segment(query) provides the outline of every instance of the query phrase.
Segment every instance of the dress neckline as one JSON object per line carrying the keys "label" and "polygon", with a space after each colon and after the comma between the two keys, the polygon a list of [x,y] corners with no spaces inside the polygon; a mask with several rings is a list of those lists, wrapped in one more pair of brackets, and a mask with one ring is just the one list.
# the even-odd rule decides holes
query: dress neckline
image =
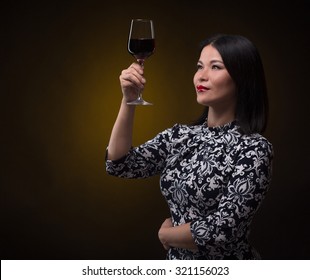
{"label": "dress neckline", "polygon": [[209,131],[217,133],[223,133],[227,132],[232,129],[236,127],[236,120],[234,120],[225,124],[219,126],[209,127],[207,123],[207,118],[203,124],[203,127],[208,129]]}

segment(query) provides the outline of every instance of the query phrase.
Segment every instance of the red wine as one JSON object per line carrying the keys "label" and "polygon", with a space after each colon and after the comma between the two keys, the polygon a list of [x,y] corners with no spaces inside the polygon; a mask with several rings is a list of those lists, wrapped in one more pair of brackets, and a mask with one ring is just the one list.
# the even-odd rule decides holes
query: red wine
{"label": "red wine", "polygon": [[155,40],[153,39],[130,39],[128,43],[128,51],[137,59],[145,59],[151,55],[153,54],[155,47]]}

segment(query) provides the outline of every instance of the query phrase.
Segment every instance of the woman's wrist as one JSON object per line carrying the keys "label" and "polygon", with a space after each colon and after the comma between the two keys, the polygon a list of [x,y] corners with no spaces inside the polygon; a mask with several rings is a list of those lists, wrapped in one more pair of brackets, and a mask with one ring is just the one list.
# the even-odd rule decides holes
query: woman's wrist
{"label": "woman's wrist", "polygon": [[169,228],[161,228],[158,233],[158,236],[160,241],[165,249],[168,250],[170,247],[170,245],[167,238],[168,234],[167,235],[167,230],[169,230]]}

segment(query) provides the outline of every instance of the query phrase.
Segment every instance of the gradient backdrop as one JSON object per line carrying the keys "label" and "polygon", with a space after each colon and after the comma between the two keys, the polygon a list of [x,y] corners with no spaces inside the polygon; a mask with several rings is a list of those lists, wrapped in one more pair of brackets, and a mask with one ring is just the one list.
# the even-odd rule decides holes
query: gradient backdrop
{"label": "gradient backdrop", "polygon": [[141,180],[126,180],[108,176],[105,171],[104,157],[109,135],[119,107],[121,96],[118,78],[121,70],[134,62],[126,49],[130,18],[152,18],[155,24],[156,53],[146,61],[145,74],[148,83],[143,96],[155,106],[137,108],[134,144],[140,144],[177,122],[187,123],[197,118],[203,109],[196,102],[192,79],[196,67],[199,41],[215,33],[230,33],[244,35],[254,42],[259,49],[264,63],[270,96],[270,121],[266,135],[273,144],[275,149],[274,176],[271,189],[253,224],[251,240],[265,259],[310,259],[309,230],[309,143],[308,139],[309,115],[309,1],[272,2],[248,1],[131,1],[121,4],[116,1],[87,1],[69,4],[64,1],[43,1],[36,5],[29,2],[3,1],[0,8],[1,18],[0,88],[1,94],[1,259],[164,259],[166,254],[157,238],[157,231],[169,212],[159,190],[158,177]]}

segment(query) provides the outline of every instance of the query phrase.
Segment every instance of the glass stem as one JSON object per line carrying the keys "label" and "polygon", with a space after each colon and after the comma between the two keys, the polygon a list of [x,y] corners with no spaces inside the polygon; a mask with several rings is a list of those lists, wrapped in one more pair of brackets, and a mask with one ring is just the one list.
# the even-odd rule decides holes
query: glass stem
{"label": "glass stem", "polygon": [[144,59],[137,59],[137,61],[142,67],[143,69],[144,65]]}
{"label": "glass stem", "polygon": [[[142,68],[144,68],[144,59],[137,59],[137,61]],[[138,100],[140,101],[143,100],[142,95],[142,91],[140,91],[138,96]]]}

